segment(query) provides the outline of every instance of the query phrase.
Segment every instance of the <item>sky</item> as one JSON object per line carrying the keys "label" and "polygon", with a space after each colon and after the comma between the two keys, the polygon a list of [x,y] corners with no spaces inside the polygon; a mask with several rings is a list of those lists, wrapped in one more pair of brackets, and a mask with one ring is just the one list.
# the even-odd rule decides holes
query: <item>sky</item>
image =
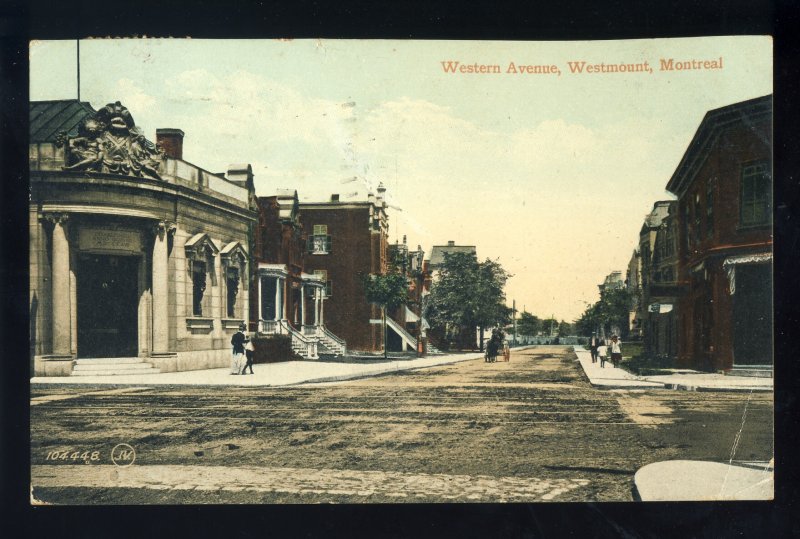
{"label": "sky", "polygon": [[[323,201],[338,193],[343,201],[362,200],[382,182],[387,190],[391,242],[406,240],[413,249],[420,244],[429,256],[433,244],[476,245],[479,258],[496,260],[513,275],[506,286],[507,301],[536,315],[573,321],[599,296],[597,285],[612,271],[627,269],[643,220],[656,201],[675,198],[664,189],[707,110],[772,93],[772,40],[766,35],[613,41],[532,42],[476,41],[97,39],[80,41],[80,98],[96,108],[120,100],[151,141],[157,128],[180,128],[185,132],[184,159],[213,172],[225,172],[231,163],[251,163],[258,196],[268,196],[283,188],[297,189],[301,201]],[[76,41],[34,41],[30,48],[30,100],[74,99],[78,96]],[[661,70],[662,60],[710,66],[721,61],[721,69]],[[609,65],[630,64],[639,71],[608,72]],[[556,66],[530,73],[520,66]]]}

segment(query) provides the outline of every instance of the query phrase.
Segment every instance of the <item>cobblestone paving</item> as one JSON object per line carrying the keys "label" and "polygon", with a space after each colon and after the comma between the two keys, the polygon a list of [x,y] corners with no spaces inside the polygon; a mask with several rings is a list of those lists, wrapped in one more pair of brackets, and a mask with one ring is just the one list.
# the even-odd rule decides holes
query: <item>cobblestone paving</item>
{"label": "cobblestone paving", "polygon": [[317,494],[366,497],[374,496],[405,499],[432,498],[448,501],[507,502],[556,500],[559,495],[589,485],[589,479],[549,479],[413,473],[396,472],[294,468],[163,465],[118,467],[111,465],[38,465],[32,467],[32,482],[38,487],[140,488],[159,490],[180,490],[274,492],[298,494]]}

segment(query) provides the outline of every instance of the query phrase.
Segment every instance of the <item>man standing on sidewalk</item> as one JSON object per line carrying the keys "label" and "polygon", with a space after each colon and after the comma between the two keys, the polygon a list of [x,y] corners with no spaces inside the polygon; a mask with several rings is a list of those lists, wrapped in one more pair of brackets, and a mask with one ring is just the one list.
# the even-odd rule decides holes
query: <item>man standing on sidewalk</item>
{"label": "man standing on sidewalk", "polygon": [[590,339],[589,344],[590,352],[592,363],[596,363],[598,355],[599,340],[596,333],[593,333]]}
{"label": "man standing on sidewalk", "polygon": [[246,338],[244,332],[246,327],[245,324],[241,324],[238,331],[231,337],[232,353],[231,375],[236,375],[240,374],[240,370],[242,365],[245,352],[244,346]]}

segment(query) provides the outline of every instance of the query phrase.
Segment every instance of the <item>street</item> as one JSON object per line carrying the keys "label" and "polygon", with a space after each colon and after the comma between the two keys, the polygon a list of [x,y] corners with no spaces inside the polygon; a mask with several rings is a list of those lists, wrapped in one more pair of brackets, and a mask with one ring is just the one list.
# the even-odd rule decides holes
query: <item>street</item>
{"label": "street", "polygon": [[252,387],[108,386],[33,386],[31,396],[31,467],[34,503],[71,504],[341,503],[608,501],[633,501],[633,477],[638,468],[650,463],[673,459],[767,461],[773,457],[772,393],[674,391],[670,390],[604,390],[591,387],[569,348],[554,346],[513,352],[511,362],[486,363],[481,359],[353,381],[277,388]]}

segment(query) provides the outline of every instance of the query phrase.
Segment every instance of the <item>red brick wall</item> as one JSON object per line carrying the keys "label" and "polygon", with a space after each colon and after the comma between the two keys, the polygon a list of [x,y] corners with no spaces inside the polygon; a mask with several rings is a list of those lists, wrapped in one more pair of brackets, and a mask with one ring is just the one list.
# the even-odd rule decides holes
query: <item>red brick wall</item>
{"label": "red brick wall", "polygon": [[[290,275],[287,280],[287,288],[284,292],[284,312],[289,321],[294,323],[294,312],[299,309],[299,302],[295,302],[295,296],[291,291],[299,288],[305,253],[305,239],[302,227],[296,227],[289,223],[282,223],[279,219],[277,197],[258,197],[259,221],[254,233],[254,258],[256,262],[286,265]],[[250,289],[250,311],[251,331],[255,331],[256,323],[259,317],[258,308],[258,283],[254,273],[252,285]],[[314,306],[307,305],[307,322],[313,321],[309,316]]]}
{"label": "red brick wall", "polygon": [[380,267],[380,262],[385,256],[386,235],[380,232],[373,234],[370,228],[370,207],[365,205],[342,207],[333,204],[320,208],[300,206],[304,232],[311,237],[315,225],[327,225],[332,241],[332,252],[328,254],[305,254],[305,272],[312,273],[316,270],[327,270],[329,279],[332,283],[332,296],[325,300],[324,323],[331,331],[346,341],[349,350],[377,351],[382,349],[381,326],[370,324],[369,319],[380,319],[380,310],[366,302],[361,276],[376,272]]}
{"label": "red brick wall", "polygon": [[[737,126],[722,132],[710,150],[704,164],[678,201],[678,225],[679,278],[686,291],[679,301],[679,332],[678,357],[680,365],[695,368],[727,369],[733,364],[733,305],[728,289],[727,276],[721,267],[724,258],[732,255],[769,250],[772,245],[771,225],[741,229],[739,204],[742,166],[771,158],[771,123],[765,122],[755,126]],[[710,301],[713,324],[706,348],[698,358],[698,338],[696,322],[703,314],[696,312],[696,306]],[[684,225],[686,207],[694,201],[697,195],[700,201],[698,206],[701,216],[702,240],[687,248],[686,234],[692,235],[694,218],[691,211],[689,227]],[[712,192],[714,199],[713,216],[714,232],[712,237],[707,237],[706,206],[706,193],[708,178],[715,178]],[[702,285],[693,284],[690,269],[704,263],[704,272],[708,272],[708,280]]]}

